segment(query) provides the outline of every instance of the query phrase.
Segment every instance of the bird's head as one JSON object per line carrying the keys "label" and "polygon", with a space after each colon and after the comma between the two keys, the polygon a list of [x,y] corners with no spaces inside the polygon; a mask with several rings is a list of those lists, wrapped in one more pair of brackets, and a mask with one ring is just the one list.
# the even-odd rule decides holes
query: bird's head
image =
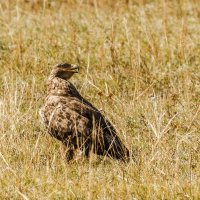
{"label": "bird's head", "polygon": [[61,78],[65,80],[71,79],[70,78],[74,73],[78,73],[79,69],[79,66],[71,64],[65,63],[61,63],[63,64],[59,64],[54,67],[51,73],[50,77],[56,77]]}

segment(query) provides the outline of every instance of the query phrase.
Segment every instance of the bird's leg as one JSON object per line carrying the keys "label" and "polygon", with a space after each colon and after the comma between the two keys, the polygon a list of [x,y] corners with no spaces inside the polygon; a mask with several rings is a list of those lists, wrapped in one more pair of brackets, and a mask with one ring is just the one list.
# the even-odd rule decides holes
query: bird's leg
{"label": "bird's leg", "polygon": [[69,149],[66,153],[66,159],[68,162],[72,160],[73,158],[74,160],[74,149]]}
{"label": "bird's leg", "polygon": [[72,147],[68,146],[65,145],[67,144],[63,144],[60,146],[60,150],[62,158],[67,160],[68,161],[72,160],[74,156],[74,149]]}
{"label": "bird's leg", "polygon": [[91,143],[90,137],[85,138],[80,135],[76,136],[69,137],[63,142],[64,146],[64,154],[68,162],[69,161],[73,160],[77,161],[82,160],[82,159],[85,155],[88,159],[89,158],[91,151],[92,146]]}
{"label": "bird's leg", "polygon": [[63,142],[64,146],[63,144],[64,153],[65,157],[68,162],[73,159],[74,159],[75,151],[75,147],[73,143],[72,144],[73,138],[69,137],[71,138],[69,138]]}
{"label": "bird's leg", "polygon": [[66,151],[65,149],[65,157],[67,161],[68,162],[73,160],[77,161],[81,159],[83,154],[82,150],[78,148],[76,148],[72,145],[69,147],[67,147],[65,146]]}
{"label": "bird's leg", "polygon": [[77,144],[76,147],[77,147],[75,151],[75,159],[78,160],[82,159],[84,156],[88,158],[90,155],[91,147],[90,140],[89,136],[88,138],[86,138],[81,135],[79,135],[76,139]]}
{"label": "bird's leg", "polygon": [[85,155],[84,145],[83,138],[77,136],[73,136],[71,137],[70,137],[66,140],[64,141],[65,149],[66,149],[65,152],[65,156],[67,160],[68,161],[75,160],[73,161],[78,161],[82,159],[83,155]]}

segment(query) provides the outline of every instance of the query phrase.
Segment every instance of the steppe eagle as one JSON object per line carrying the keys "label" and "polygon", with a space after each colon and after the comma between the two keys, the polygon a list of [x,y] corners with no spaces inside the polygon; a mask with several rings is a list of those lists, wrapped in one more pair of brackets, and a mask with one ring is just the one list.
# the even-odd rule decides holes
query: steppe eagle
{"label": "steppe eagle", "polygon": [[47,96],[44,104],[40,110],[40,115],[47,129],[49,134],[59,140],[68,148],[67,155],[67,159],[70,160],[74,158],[74,152],[78,149],[85,154],[85,156],[89,157],[91,151],[92,152],[102,156],[108,156],[112,158],[117,159],[124,161],[129,160],[129,150],[125,146],[117,135],[116,131],[112,124],[105,118],[103,114],[89,102],[81,96],[75,87],[69,80],[73,74],[78,72],[79,68],[77,65],[75,65],[64,63],[65,64],[60,64],[54,67],[48,79],[48,87]]}

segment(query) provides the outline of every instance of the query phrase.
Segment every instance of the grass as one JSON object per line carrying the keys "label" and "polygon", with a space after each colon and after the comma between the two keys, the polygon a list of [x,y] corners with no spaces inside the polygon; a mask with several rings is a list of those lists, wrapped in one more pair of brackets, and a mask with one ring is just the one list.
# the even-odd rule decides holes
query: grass
{"label": "grass", "polygon": [[[23,0],[0,2],[0,132],[0,199],[200,199],[200,43],[200,9],[196,0],[164,1],[127,1],[98,1],[94,0],[76,1],[27,1]],[[127,147],[138,154],[138,163],[131,162],[127,165],[107,158],[104,162],[97,158],[71,163],[67,163],[63,157],[60,143],[47,134],[38,116],[38,111],[43,103],[46,92],[45,79],[48,75],[53,65],[65,61],[81,65],[81,73],[76,75],[71,80],[81,93],[85,97],[100,109],[111,120]]]}

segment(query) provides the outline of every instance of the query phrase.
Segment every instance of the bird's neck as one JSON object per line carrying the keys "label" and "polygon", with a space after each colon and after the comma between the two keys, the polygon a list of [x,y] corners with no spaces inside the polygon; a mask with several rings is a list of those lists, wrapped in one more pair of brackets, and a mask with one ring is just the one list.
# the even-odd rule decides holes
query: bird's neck
{"label": "bird's neck", "polygon": [[49,77],[48,82],[48,94],[52,95],[61,96],[66,96],[70,95],[70,87],[71,83],[63,79],[56,77]]}

